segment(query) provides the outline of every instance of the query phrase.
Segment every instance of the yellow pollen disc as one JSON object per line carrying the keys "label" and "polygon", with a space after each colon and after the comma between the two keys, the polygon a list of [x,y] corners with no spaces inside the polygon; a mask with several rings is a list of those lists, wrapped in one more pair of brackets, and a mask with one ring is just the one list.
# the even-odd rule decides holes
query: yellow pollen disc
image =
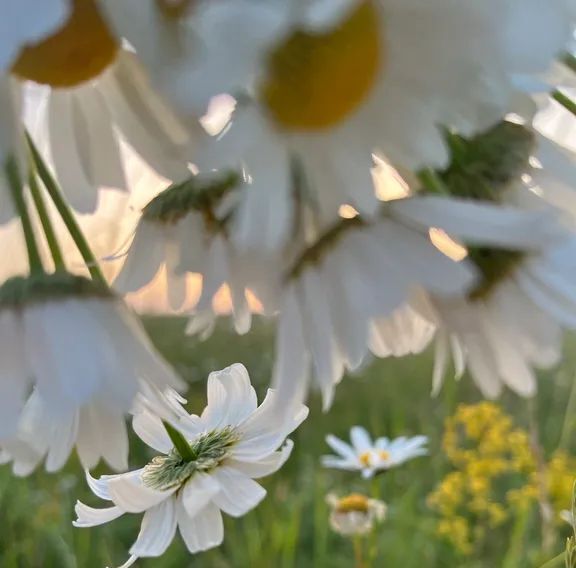
{"label": "yellow pollen disc", "polygon": [[96,6],[96,0],[70,0],[72,4],[71,16],[62,28],[53,35],[36,44],[23,49],[12,69],[15,75],[38,83],[63,88],[76,86],[97,76],[105,70],[115,59],[120,46],[110,32]]}
{"label": "yellow pollen disc", "polygon": [[389,460],[390,456],[389,452],[383,450],[379,450],[378,453],[379,458],[384,461]]}
{"label": "yellow pollen disc", "polygon": [[371,453],[369,452],[364,452],[359,455],[359,460],[362,465],[367,467],[371,465],[372,459]]}
{"label": "yellow pollen disc", "polygon": [[324,33],[297,32],[275,49],[270,58],[268,72],[261,90],[261,97],[273,118],[281,127],[293,130],[314,130],[328,128],[342,121],[361,105],[375,84],[381,64],[381,32],[374,0],[364,0],[337,29]]}
{"label": "yellow pollen disc", "polygon": [[156,4],[159,11],[167,18],[177,20],[185,16],[196,0],[156,0]]}
{"label": "yellow pollen disc", "polygon": [[336,506],[337,511],[343,513],[356,511],[361,512],[367,512],[369,508],[369,502],[368,498],[363,495],[359,494],[352,494],[339,500]]}

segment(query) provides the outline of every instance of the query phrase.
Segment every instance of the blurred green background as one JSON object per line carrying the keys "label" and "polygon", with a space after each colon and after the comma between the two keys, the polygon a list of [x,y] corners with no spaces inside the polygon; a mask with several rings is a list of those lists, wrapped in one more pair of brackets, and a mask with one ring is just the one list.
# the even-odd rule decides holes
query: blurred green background
{"label": "blurred green background", "polygon": [[[377,556],[372,567],[415,568],[419,567],[520,568],[538,566],[562,551],[570,526],[557,525],[553,550],[542,552],[540,522],[536,506],[520,526],[510,521],[491,534],[479,557],[463,557],[436,535],[437,515],[426,505],[426,497],[451,468],[441,449],[444,418],[452,414],[459,403],[479,401],[480,396],[467,377],[457,383],[449,379],[439,398],[430,398],[432,356],[428,353],[416,357],[371,361],[357,376],[347,377],[338,389],[333,409],[324,415],[316,398],[311,401],[311,416],[293,436],[297,446],[285,469],[264,482],[269,497],[254,511],[241,519],[225,519],[225,542],[221,548],[194,557],[187,553],[178,536],[163,558],[138,561],[137,567],[267,568],[353,567],[354,559],[351,542],[330,531],[326,493],[375,492],[389,504],[388,518],[376,531]],[[13,478],[7,466],[0,468],[0,568],[114,568],[125,562],[139,529],[140,515],[128,515],[108,525],[92,529],[73,529],[74,503],[78,498],[93,506],[106,506],[88,491],[79,465],[74,457],[62,473],[50,476],[41,471],[26,479]],[[199,412],[205,404],[205,381],[209,372],[239,361],[245,364],[262,395],[270,375],[273,343],[271,329],[259,320],[250,334],[238,338],[224,325],[204,344],[184,335],[184,319],[146,318],[145,324],[158,348],[190,383],[189,410]],[[323,438],[330,432],[347,439],[350,426],[361,424],[378,437],[424,434],[430,437],[430,456],[415,460],[370,483],[353,474],[320,468],[319,456],[329,452]],[[571,453],[575,453],[576,414],[568,413],[576,367],[570,340],[565,360],[560,368],[541,376],[536,407],[530,410],[527,402],[507,393],[499,403],[519,425],[527,427],[530,412],[536,413],[542,445],[547,456],[556,449],[562,436]],[[131,467],[141,467],[152,455],[136,437],[131,446]],[[102,467],[96,473],[110,473]],[[563,560],[552,565],[564,566]]]}

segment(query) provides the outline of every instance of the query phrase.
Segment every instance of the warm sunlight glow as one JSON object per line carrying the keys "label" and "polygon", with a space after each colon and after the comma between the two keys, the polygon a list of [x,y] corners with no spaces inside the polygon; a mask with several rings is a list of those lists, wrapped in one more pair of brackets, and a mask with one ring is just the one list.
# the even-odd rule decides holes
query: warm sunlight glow
{"label": "warm sunlight glow", "polygon": [[442,230],[438,228],[430,228],[429,235],[431,240],[435,247],[448,257],[455,261],[461,261],[468,256],[466,248],[455,241]]}

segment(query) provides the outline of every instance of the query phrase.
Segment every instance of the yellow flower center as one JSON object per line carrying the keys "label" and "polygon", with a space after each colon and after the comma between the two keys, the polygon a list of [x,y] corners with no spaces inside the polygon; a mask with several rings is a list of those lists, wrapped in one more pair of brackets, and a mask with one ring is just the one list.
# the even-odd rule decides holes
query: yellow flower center
{"label": "yellow flower center", "polygon": [[375,84],[381,64],[381,30],[379,25],[377,9],[373,0],[364,0],[335,30],[325,33],[296,32],[274,50],[270,57],[268,72],[261,91],[262,99],[276,123],[285,129],[294,130],[315,130],[333,126],[348,117],[366,98]]}
{"label": "yellow flower center", "polygon": [[384,450],[379,450],[378,453],[379,458],[383,461],[386,461],[390,459],[390,453]]}
{"label": "yellow flower center", "polygon": [[52,35],[38,43],[23,49],[12,69],[13,73],[18,77],[54,87],[74,87],[99,75],[115,60],[119,49],[119,44],[110,32],[96,5],[96,0],[70,0],[72,4],[71,16],[62,28]]}
{"label": "yellow flower center", "polygon": [[350,495],[339,499],[336,505],[336,510],[341,513],[356,512],[368,512],[369,508],[369,499],[363,495],[359,494],[352,494]]}
{"label": "yellow flower center", "polygon": [[195,0],[156,0],[156,4],[158,9],[163,15],[169,19],[178,20],[185,16],[192,6]]}
{"label": "yellow flower center", "polygon": [[370,451],[366,451],[366,452],[361,453],[358,458],[362,466],[369,467],[372,463],[372,455]]}

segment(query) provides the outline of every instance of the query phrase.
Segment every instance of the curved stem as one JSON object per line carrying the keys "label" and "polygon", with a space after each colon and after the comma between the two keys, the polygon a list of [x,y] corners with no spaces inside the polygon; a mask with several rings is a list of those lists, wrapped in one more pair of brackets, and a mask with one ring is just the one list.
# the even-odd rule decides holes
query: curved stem
{"label": "curved stem", "polygon": [[60,187],[51,173],[48,168],[30,135],[26,133],[27,140],[38,174],[64,223],[69,233],[80,253],[93,279],[103,284],[107,285],[106,280],[91,249],[70,208],[63,197]]}
{"label": "curved stem", "polygon": [[39,217],[42,225],[48,246],[50,250],[56,271],[66,270],[66,268],[62,252],[53,227],[42,193],[37,180],[35,168],[32,168],[29,177],[29,188]]}
{"label": "curved stem", "polygon": [[7,162],[5,166],[5,170],[13,201],[16,211],[19,215],[24,236],[30,268],[30,272],[34,274],[44,273],[44,267],[43,267],[31,220],[24,196],[22,180],[16,160],[12,157]]}

